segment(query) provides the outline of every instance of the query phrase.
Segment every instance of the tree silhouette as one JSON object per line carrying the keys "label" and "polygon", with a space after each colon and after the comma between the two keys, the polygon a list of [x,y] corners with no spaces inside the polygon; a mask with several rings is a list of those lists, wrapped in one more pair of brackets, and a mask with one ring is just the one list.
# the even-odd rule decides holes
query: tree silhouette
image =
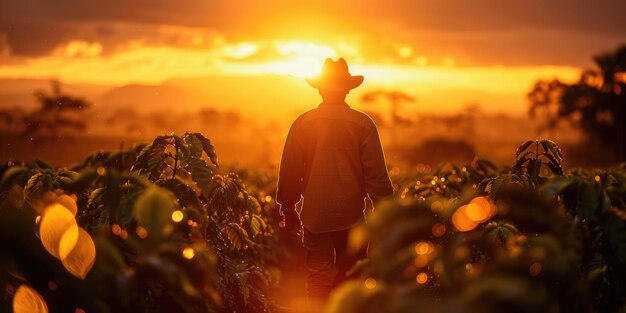
{"label": "tree silhouette", "polygon": [[399,114],[399,110],[402,103],[413,103],[417,100],[411,96],[400,91],[393,91],[375,90],[365,94],[361,97],[361,101],[368,103],[373,103],[377,102],[379,98],[383,98],[390,103],[390,114],[392,121],[392,125],[411,124],[411,121],[404,118]]}
{"label": "tree silhouette", "polygon": [[547,118],[543,127],[548,130],[556,128],[560,120],[567,120],[584,130],[590,141],[598,141],[613,151],[620,160],[626,159],[626,88],[625,80],[626,76],[626,44],[614,51],[602,54],[594,57],[595,68],[584,71],[581,75],[579,81],[573,84],[567,84],[558,80],[548,81],[538,81],[528,95],[530,103],[530,115],[534,116],[542,110]]}
{"label": "tree silhouette", "polygon": [[61,92],[60,83],[57,81],[52,81],[52,93],[49,94],[43,91],[36,91],[35,96],[40,104],[40,108],[26,115],[21,119],[25,126],[22,136],[32,141],[64,138],[71,137],[78,131],[83,131],[87,128],[85,121],[76,115],[92,105],[81,98],[66,95]]}

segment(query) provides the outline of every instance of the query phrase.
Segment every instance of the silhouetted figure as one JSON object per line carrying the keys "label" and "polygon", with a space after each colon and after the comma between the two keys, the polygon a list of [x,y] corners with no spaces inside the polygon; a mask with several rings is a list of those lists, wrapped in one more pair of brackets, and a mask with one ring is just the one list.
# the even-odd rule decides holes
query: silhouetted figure
{"label": "silhouetted figure", "polygon": [[[290,233],[299,235],[303,231],[303,243],[306,250],[307,292],[310,298],[325,299],[333,287],[345,280],[347,271],[360,259],[366,257],[366,250],[355,253],[347,252],[347,242],[350,229],[364,221],[365,197],[369,196],[375,204],[380,200],[393,195],[393,189],[389,177],[377,128],[372,119],[364,113],[351,109],[345,101],[346,95],[363,82],[363,76],[350,76],[346,61],[341,57],[337,62],[326,59],[320,77],[306,79],[308,84],[318,89],[323,101],[318,107],[300,115],[291,126],[283,152],[278,183],[277,199],[285,219],[285,227]],[[295,205],[303,199],[301,215],[295,211]]]}

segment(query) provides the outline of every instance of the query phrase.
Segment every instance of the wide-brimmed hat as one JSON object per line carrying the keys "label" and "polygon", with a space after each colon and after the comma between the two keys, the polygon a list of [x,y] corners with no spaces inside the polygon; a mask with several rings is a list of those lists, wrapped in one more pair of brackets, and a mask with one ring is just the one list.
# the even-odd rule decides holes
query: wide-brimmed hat
{"label": "wide-brimmed hat", "polygon": [[350,90],[359,86],[363,82],[364,78],[362,75],[358,75],[352,76],[349,72],[347,63],[343,58],[339,58],[335,63],[331,58],[327,58],[324,63],[321,73],[318,77],[306,77],[305,81],[311,86],[318,89],[333,90]]}

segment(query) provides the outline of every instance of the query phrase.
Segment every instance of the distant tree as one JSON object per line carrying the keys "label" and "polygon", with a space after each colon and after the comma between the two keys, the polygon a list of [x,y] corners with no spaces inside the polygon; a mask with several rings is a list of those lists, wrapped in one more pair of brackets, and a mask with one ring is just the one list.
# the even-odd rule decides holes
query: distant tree
{"label": "distant tree", "polygon": [[22,121],[25,125],[22,137],[34,140],[52,140],[62,138],[73,137],[77,132],[85,130],[87,126],[84,120],[79,116],[81,112],[92,105],[81,98],[70,96],[62,93],[59,81],[52,81],[52,93],[50,94],[43,91],[36,91],[35,96],[40,105],[38,109],[23,116]]}
{"label": "distant tree", "polygon": [[560,121],[569,121],[583,130],[588,136],[589,140],[600,142],[615,153],[620,160],[626,160],[626,44],[614,51],[602,54],[594,57],[595,68],[584,71],[577,83],[571,84],[564,83],[558,80],[548,81],[538,81],[529,93],[528,98],[530,102],[530,115],[535,116],[541,112],[545,115],[545,123],[541,129],[551,130],[557,127]]}
{"label": "distant tree", "polygon": [[380,98],[382,98],[390,103],[390,114],[392,121],[392,125],[398,126],[404,124],[411,124],[411,121],[404,118],[399,114],[399,109],[403,103],[413,103],[417,100],[411,96],[400,91],[392,91],[376,90],[367,93],[362,96],[361,99],[364,103],[374,103],[378,102]]}

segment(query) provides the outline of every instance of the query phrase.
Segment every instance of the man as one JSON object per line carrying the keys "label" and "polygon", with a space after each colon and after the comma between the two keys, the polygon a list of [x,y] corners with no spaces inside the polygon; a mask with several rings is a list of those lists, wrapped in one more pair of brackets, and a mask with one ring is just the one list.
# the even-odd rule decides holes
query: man
{"label": "man", "polygon": [[[299,235],[303,229],[303,243],[306,250],[306,267],[308,272],[307,287],[308,297],[316,299],[325,299],[333,287],[342,282],[346,277],[346,273],[357,260],[366,257],[366,250],[351,254],[346,247],[350,229],[364,220],[365,197],[369,196],[375,205],[380,200],[393,195],[393,189],[386,167],[384,155],[376,126],[370,117],[361,112],[351,109],[345,101],[346,95],[363,82],[363,76],[350,76],[346,61],[341,57],[337,62],[326,59],[320,77],[306,79],[307,83],[318,90],[323,100],[319,107],[302,114],[292,124],[283,151],[278,182],[277,201],[281,205],[286,231]],[[295,210],[295,205],[303,198],[300,217]]]}

